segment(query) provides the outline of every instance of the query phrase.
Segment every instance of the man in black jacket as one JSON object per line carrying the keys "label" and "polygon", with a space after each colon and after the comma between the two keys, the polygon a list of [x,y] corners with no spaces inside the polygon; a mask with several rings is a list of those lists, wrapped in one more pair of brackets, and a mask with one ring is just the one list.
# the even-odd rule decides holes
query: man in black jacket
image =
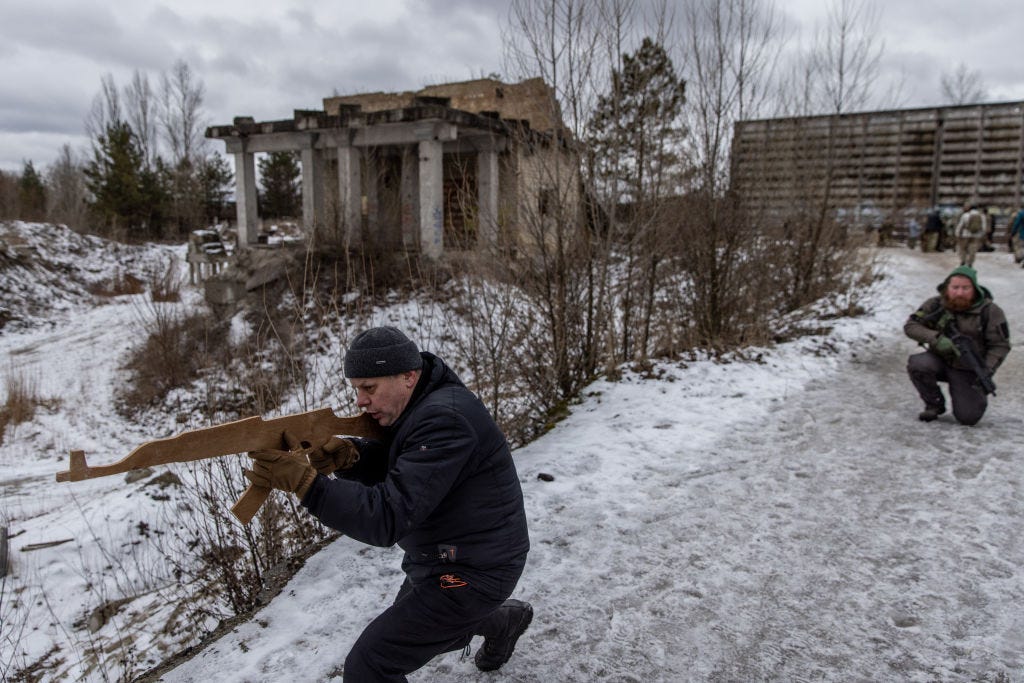
{"label": "man in black jacket", "polygon": [[530,545],[521,489],[508,444],[482,402],[471,393],[439,357],[423,352],[395,327],[377,327],[361,333],[349,344],[344,363],[345,374],[357,392],[357,405],[386,429],[384,442],[333,438],[323,445],[298,444],[291,435],[284,435],[289,451],[253,451],[253,469],[245,474],[255,484],[294,492],[309,511],[327,525],[359,541],[378,546],[400,545],[405,552],[402,565],[407,576],[393,604],[367,626],[345,659],[344,681],[403,681],[437,654],[465,648],[474,634],[486,637],[474,661],[482,671],[495,670],[505,663],[533,617],[530,604],[508,599],[522,572]]}

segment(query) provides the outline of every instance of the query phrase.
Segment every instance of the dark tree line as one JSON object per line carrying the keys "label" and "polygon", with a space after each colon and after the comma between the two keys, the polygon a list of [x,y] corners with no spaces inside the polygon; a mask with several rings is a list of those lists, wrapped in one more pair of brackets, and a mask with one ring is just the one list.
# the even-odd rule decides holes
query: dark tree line
{"label": "dark tree line", "polygon": [[229,198],[233,192],[233,173],[225,157],[211,150],[203,136],[203,84],[192,73],[187,64],[179,60],[161,79],[159,88],[151,87],[148,76],[137,71],[129,85],[119,90],[111,75],[105,76],[84,125],[91,141],[89,152],[77,154],[66,144],[46,173],[39,173],[31,161],[26,161],[21,173],[0,172],[0,219],[43,220],[66,224],[75,229],[123,239],[174,238],[228,217]]}

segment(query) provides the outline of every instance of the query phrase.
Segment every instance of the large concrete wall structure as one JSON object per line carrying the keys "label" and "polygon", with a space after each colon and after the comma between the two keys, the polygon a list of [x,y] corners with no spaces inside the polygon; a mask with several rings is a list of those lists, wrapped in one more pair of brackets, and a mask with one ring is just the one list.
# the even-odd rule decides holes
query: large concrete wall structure
{"label": "large concrete wall structure", "polygon": [[553,97],[550,89],[541,78],[533,78],[518,83],[510,84],[494,79],[483,79],[427,86],[421,90],[396,93],[379,92],[330,97],[323,100],[324,111],[333,115],[345,106],[358,105],[364,112],[369,112],[400,108],[419,98],[439,98],[447,101],[450,108],[478,114],[487,114],[501,119],[526,121],[532,130],[548,132],[560,130],[563,126],[557,103]]}
{"label": "large concrete wall structure", "polygon": [[809,200],[826,202],[828,206],[862,221],[866,212],[887,217],[922,213],[937,204],[960,205],[969,201],[1004,212],[1021,206],[1024,157],[1024,102],[1000,103],[855,113],[839,115],[751,120],[736,123],[732,151],[732,185],[750,208],[768,215],[785,216],[795,205]]}
{"label": "large concrete wall structure", "polygon": [[446,248],[466,248],[481,238],[492,243],[520,232],[516,224],[529,212],[519,203],[522,197],[534,202],[542,188],[520,186],[539,182],[518,172],[523,160],[565,155],[564,133],[553,92],[539,78],[509,85],[492,79],[430,86],[418,92],[363,94],[325,98],[323,111],[296,110],[292,119],[261,122],[238,116],[231,125],[209,127],[206,137],[222,140],[235,160],[239,244],[244,247],[256,243],[259,218],[256,209],[254,154],[284,151],[296,152],[301,160],[304,227],[312,234],[321,233],[348,250],[369,245],[417,250],[430,257],[439,257]]}

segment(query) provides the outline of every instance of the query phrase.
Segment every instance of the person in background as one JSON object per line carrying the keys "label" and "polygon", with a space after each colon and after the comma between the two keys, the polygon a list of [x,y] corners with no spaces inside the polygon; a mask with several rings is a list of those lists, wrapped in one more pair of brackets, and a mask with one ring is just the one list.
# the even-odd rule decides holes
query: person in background
{"label": "person in background", "polygon": [[402,567],[406,577],[393,603],[367,625],[346,657],[343,675],[346,683],[398,682],[439,654],[467,648],[473,635],[485,636],[474,662],[481,671],[493,671],[506,663],[533,616],[532,605],[510,597],[524,568],[530,543],[521,487],[507,440],[484,405],[440,358],[419,348],[395,327],[375,327],[357,335],[349,345],[344,360],[344,373],[357,393],[357,405],[384,428],[384,441],[355,440],[333,437],[323,444],[298,443],[288,434],[283,435],[290,451],[252,451],[253,469],[244,473],[253,484],[293,492],[310,513],[328,526],[356,540],[383,548],[397,544],[405,551]]}
{"label": "person in background", "polygon": [[931,422],[946,412],[946,402],[938,382],[947,382],[955,420],[964,425],[974,425],[981,419],[987,407],[987,395],[979,384],[978,375],[970,368],[949,335],[955,330],[969,339],[990,378],[1005,359],[1010,350],[1009,328],[1003,311],[993,300],[991,292],[978,284],[976,270],[967,266],[959,266],[937,287],[939,294],[928,299],[909,317],[904,326],[904,334],[926,347],[925,351],[909,356],[907,368],[909,376],[926,407],[918,416],[921,421]]}
{"label": "person in background", "polygon": [[921,225],[915,216],[910,216],[907,225],[907,244],[910,249],[915,249],[922,233]]}
{"label": "person in background", "polygon": [[998,210],[991,208],[981,210],[982,214],[985,219],[985,223],[986,227],[983,239],[978,251],[987,252],[994,252],[996,248],[994,241],[994,237],[996,229],[996,224],[998,216]]}
{"label": "person in background", "polygon": [[936,206],[927,212],[921,245],[923,252],[934,252],[939,250],[939,241],[943,228],[943,224],[938,207]]}
{"label": "person in background", "polygon": [[1024,206],[1022,206],[1012,219],[1009,230],[1009,238],[1012,252],[1014,253],[1015,261],[1024,267]]}
{"label": "person in background", "polygon": [[976,254],[981,246],[986,232],[986,222],[984,214],[975,204],[965,204],[964,211],[956,225],[955,234],[960,261],[960,265],[973,266]]}

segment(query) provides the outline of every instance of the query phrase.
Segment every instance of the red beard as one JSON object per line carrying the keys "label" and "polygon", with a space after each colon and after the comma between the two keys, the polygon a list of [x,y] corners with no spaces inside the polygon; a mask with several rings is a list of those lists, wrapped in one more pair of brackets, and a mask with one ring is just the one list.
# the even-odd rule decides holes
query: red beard
{"label": "red beard", "polygon": [[943,294],[942,301],[944,308],[952,312],[962,312],[968,310],[973,304],[973,298],[963,297],[952,298],[946,294]]}

